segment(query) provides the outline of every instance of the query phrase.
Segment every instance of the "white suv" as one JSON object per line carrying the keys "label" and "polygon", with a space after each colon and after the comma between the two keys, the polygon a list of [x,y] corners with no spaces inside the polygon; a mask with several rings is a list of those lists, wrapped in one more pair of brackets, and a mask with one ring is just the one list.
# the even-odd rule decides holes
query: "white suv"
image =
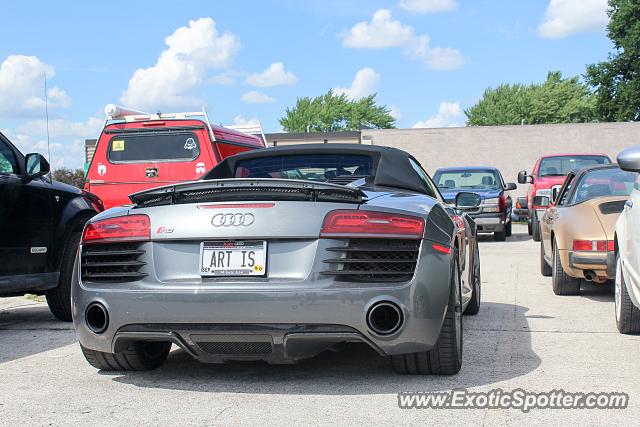
{"label": "white suv", "polygon": [[[640,175],[636,180],[632,191],[616,224],[616,265],[615,288],[615,310],[616,324],[619,332],[626,334],[635,334],[640,333]],[[640,172],[640,146],[635,146],[621,152],[616,159],[621,169],[633,172]]]}

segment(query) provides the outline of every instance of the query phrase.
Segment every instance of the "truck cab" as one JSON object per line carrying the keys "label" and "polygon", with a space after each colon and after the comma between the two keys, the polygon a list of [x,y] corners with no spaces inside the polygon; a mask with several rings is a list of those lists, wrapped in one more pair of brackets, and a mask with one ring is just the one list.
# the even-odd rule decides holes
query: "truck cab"
{"label": "truck cab", "polygon": [[595,165],[611,163],[611,159],[606,154],[555,154],[541,157],[537,160],[531,173],[523,170],[518,173],[518,183],[523,184],[530,184],[527,191],[527,204],[529,208],[529,214],[527,219],[529,234],[532,235],[534,241],[540,241],[540,224],[538,216],[538,212],[545,212],[546,206],[536,206],[533,202],[535,197],[546,197],[553,201],[554,195],[560,189],[568,174],[572,171]]}
{"label": "truck cab", "polygon": [[99,196],[107,208],[130,203],[128,198],[129,194],[155,187],[181,182],[197,180],[226,157],[245,151],[266,147],[261,128],[258,136],[245,133],[232,129],[210,124],[206,111],[200,112],[149,114],[109,104],[105,109],[107,117],[88,168],[85,189]]}

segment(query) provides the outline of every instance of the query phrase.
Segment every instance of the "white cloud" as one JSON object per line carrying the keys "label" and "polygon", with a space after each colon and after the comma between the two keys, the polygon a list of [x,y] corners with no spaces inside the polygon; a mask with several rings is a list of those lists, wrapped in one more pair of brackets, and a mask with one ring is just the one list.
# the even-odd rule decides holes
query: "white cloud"
{"label": "white cloud", "polygon": [[[104,124],[104,120],[96,117],[91,117],[85,122],[76,122],[65,119],[53,119],[49,121],[49,133],[51,138],[66,138],[70,137],[81,138],[97,138]],[[33,120],[18,126],[17,133],[32,136],[46,136],[46,124],[45,120]]]}
{"label": "white cloud", "polygon": [[356,24],[348,31],[341,35],[344,46],[350,48],[378,49],[382,48],[397,47],[405,45],[413,38],[413,28],[407,25],[403,25],[400,21],[391,19],[391,11],[386,9],[379,9],[374,13],[371,22],[362,21]]}
{"label": "white cloud", "polygon": [[244,117],[241,115],[236,115],[234,118],[233,125],[238,126],[256,126],[260,124],[260,122],[258,118],[254,117],[248,119]]}
{"label": "white cloud", "polygon": [[463,126],[464,124],[460,122],[464,116],[463,112],[458,101],[454,102],[440,102],[438,113],[423,121],[419,121],[413,125],[413,128],[432,128],[455,127]]}
{"label": "white cloud", "polygon": [[416,14],[425,14],[443,12],[456,10],[459,6],[456,0],[400,0],[399,4],[400,8]]}
{"label": "white cloud", "polygon": [[428,68],[436,70],[450,70],[462,67],[465,61],[463,56],[459,50],[451,48],[435,46],[430,46],[430,39],[428,35],[416,35],[413,27],[403,24],[397,20],[393,20],[390,11],[386,9],[381,9],[375,12],[370,22],[363,21],[356,24],[350,29],[340,35],[344,47],[351,48],[365,49],[402,48],[405,55],[414,60],[420,61]]}
{"label": "white cloud", "polygon": [[[83,167],[85,157],[84,138],[74,138],[70,140],[66,138],[62,141],[52,137],[50,145],[51,157],[49,160],[53,169],[64,167],[75,169]],[[42,154],[48,158],[48,150],[46,136],[40,135],[33,135],[8,129],[2,129],[1,132],[14,143],[19,150],[25,154],[33,152],[37,152]]]}
{"label": "white cloud", "polygon": [[461,68],[464,64],[465,60],[463,56],[459,50],[451,48],[433,47],[429,46],[430,40],[427,34],[415,38],[410,46],[406,47],[405,54],[411,58],[423,62],[429,68],[435,70],[453,70]]}
{"label": "white cloud", "polygon": [[375,93],[381,76],[373,69],[369,67],[366,67],[359,70],[356,74],[352,82],[351,86],[347,88],[343,87],[337,87],[332,90],[338,95],[345,94],[349,99],[356,100],[370,95]]}
{"label": "white cloud", "polygon": [[393,104],[389,106],[389,115],[394,119],[397,121],[398,120],[402,117],[401,114],[400,109],[394,104]]}
{"label": "white cloud", "polygon": [[286,71],[282,62],[277,62],[271,64],[267,69],[260,73],[252,73],[246,78],[245,83],[253,86],[262,87],[268,87],[290,85],[295,85],[298,81],[298,79],[292,72]]}
{"label": "white cloud", "polygon": [[275,99],[261,92],[254,90],[247,92],[242,95],[241,99],[244,103],[251,104],[261,104],[270,103],[275,101]]}
{"label": "white cloud", "polygon": [[[45,73],[48,81],[56,75],[53,67],[43,62],[37,56],[10,55],[0,65],[0,117],[12,118],[41,117],[45,115],[44,80]],[[61,109],[69,107],[71,103],[71,99],[63,90],[56,86],[51,86],[47,92],[49,109]]]}
{"label": "white cloud", "polygon": [[229,67],[241,45],[238,38],[232,33],[228,31],[221,33],[217,29],[215,21],[210,17],[189,21],[189,26],[176,29],[173,34],[165,38],[166,48],[160,55],[154,66],[136,70],[130,80],[127,88],[120,100],[126,105],[134,108],[154,110],[165,108],[194,107],[202,102],[190,94],[191,90],[202,83],[207,71],[211,69],[223,69]]}
{"label": "white cloud", "polygon": [[566,37],[575,33],[586,31],[601,30],[605,28],[609,20],[607,13],[607,0],[550,0],[546,10],[544,20],[538,27],[538,32],[541,37],[548,38],[561,38]]}

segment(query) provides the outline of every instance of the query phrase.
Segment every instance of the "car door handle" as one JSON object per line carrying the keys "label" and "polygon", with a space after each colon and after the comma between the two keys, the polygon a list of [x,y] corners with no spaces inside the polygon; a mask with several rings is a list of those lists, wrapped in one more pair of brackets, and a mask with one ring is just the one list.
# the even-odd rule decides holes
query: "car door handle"
{"label": "car door handle", "polygon": [[629,200],[628,199],[625,203],[625,207],[632,208],[633,206],[633,201]]}

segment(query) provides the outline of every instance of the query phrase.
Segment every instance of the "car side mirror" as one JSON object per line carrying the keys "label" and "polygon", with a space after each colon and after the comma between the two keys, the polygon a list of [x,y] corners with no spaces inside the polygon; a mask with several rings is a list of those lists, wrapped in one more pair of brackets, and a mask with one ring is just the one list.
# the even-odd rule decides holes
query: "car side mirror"
{"label": "car side mirror", "polygon": [[633,172],[640,172],[640,146],[635,146],[622,151],[618,154],[617,158],[617,162],[619,166],[622,170]]}
{"label": "car side mirror", "polygon": [[552,190],[551,199],[552,202],[556,202],[557,200],[558,194],[558,190],[557,188],[553,188]]}
{"label": "car side mirror", "polygon": [[481,198],[479,194],[468,192],[461,192],[456,195],[455,202],[455,208],[463,210],[476,208],[480,206],[481,202]]}
{"label": "car side mirror", "polygon": [[533,183],[533,179],[531,175],[530,177],[525,170],[523,170],[518,173],[518,177],[517,179],[519,184]]}
{"label": "car side mirror", "polygon": [[515,190],[517,189],[517,185],[514,183],[506,183],[505,186],[505,190],[508,191]]}
{"label": "car side mirror", "polygon": [[31,180],[41,176],[45,175],[50,172],[50,167],[48,162],[45,157],[38,153],[28,153],[25,158],[25,163],[26,177]]}
{"label": "car side mirror", "polygon": [[550,205],[550,198],[546,196],[536,196],[533,198],[533,202],[532,202],[534,206],[547,207]]}

